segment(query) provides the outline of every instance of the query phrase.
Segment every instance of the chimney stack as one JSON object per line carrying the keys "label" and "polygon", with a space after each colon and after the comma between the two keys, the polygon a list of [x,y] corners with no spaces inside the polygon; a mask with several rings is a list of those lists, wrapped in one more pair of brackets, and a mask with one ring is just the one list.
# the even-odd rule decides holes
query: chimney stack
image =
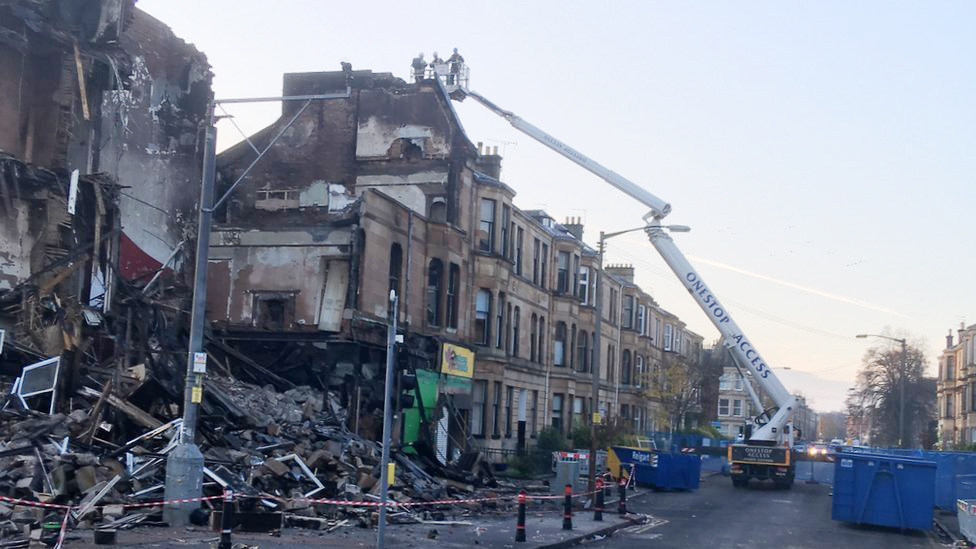
{"label": "chimney stack", "polygon": [[583,225],[580,218],[575,218],[571,217],[566,219],[566,221],[563,225],[567,231],[571,233],[577,240],[582,241],[583,229]]}
{"label": "chimney stack", "polygon": [[952,347],[953,345],[953,337],[952,330],[950,329],[946,337],[946,348],[948,349]]}

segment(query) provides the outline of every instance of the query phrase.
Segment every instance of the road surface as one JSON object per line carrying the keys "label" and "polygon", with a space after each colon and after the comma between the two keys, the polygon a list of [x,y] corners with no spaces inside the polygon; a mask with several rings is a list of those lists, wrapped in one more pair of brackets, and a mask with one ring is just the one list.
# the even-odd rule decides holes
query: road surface
{"label": "road surface", "polygon": [[[893,529],[853,526],[831,520],[831,486],[827,484],[809,484],[803,481],[809,477],[809,463],[802,463],[798,468],[798,474],[805,469],[806,473],[790,490],[775,490],[771,486],[753,485],[746,489],[734,489],[728,477],[717,475],[704,478],[700,490],[690,492],[650,494],[632,501],[628,507],[630,511],[649,514],[654,518],[648,524],[629,527],[594,545],[603,547],[654,548],[660,547],[721,549],[744,548],[790,549],[795,548],[839,549],[854,548],[943,548],[932,533],[902,533]],[[818,481],[828,474],[827,464],[816,464],[814,471]]]}

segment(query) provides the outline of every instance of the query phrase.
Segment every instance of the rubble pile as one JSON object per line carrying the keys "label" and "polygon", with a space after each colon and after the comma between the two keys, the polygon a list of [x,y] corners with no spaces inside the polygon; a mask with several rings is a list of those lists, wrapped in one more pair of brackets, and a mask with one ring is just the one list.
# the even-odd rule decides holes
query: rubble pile
{"label": "rubble pile", "polygon": [[[348,430],[348,415],[336,395],[301,385],[283,392],[227,378],[209,379],[206,395],[211,413],[201,416],[201,448],[205,457],[204,495],[220,495],[226,487],[239,494],[238,511],[250,516],[267,515],[266,520],[248,520],[253,528],[274,530],[286,525],[329,529],[344,525],[373,526],[376,508],[318,504],[318,498],[363,502],[379,501],[381,446]],[[0,406],[0,496],[70,506],[73,527],[122,528],[145,522],[161,522],[159,507],[126,509],[123,505],[163,500],[166,454],[175,446],[181,419],[174,418],[165,423],[124,400],[107,398],[108,392],[86,388],[79,392],[88,397],[71,399],[76,408],[68,414],[51,414],[15,406],[10,396]],[[455,464],[441,465],[426,445],[420,444],[413,450],[394,449],[395,475],[388,494],[393,501],[410,502],[469,498],[479,488],[499,486],[478,454],[462,454]],[[43,529],[64,519],[64,509],[42,509],[0,500],[0,538],[52,535]],[[100,438],[117,427],[109,420],[139,424],[145,431],[120,445]],[[391,520],[414,521],[431,514],[428,508],[401,508],[391,514]]]}

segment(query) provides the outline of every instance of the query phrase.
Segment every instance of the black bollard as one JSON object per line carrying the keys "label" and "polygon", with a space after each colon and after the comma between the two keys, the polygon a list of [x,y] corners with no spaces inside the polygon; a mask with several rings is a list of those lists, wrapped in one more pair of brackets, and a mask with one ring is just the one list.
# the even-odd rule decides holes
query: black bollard
{"label": "black bollard", "polygon": [[565,496],[564,507],[563,530],[573,530],[572,521],[572,488],[570,484],[566,484],[564,491]]}
{"label": "black bollard", "polygon": [[604,489],[602,476],[595,479],[595,492],[596,490],[594,509],[594,521],[603,521],[604,499]]}
{"label": "black bollard", "polygon": [[217,549],[232,549],[231,535],[233,526],[233,490],[227,488],[224,493],[222,514],[221,519],[221,534]]}
{"label": "black bollard", "polygon": [[518,496],[518,509],[515,542],[525,542],[526,540],[525,522],[526,516],[526,494],[524,490],[521,490]]}
{"label": "black bollard", "polygon": [[618,508],[618,514],[623,515],[627,514],[626,503],[626,493],[627,479],[621,474],[618,486],[619,495]]}

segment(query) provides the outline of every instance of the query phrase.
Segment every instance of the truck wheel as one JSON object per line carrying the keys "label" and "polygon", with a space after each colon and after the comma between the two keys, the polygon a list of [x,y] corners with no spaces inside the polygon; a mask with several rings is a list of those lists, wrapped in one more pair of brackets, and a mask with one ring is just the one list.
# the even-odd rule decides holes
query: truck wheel
{"label": "truck wheel", "polygon": [[742,488],[747,486],[748,482],[748,478],[733,477],[732,479],[733,487],[738,488]]}

